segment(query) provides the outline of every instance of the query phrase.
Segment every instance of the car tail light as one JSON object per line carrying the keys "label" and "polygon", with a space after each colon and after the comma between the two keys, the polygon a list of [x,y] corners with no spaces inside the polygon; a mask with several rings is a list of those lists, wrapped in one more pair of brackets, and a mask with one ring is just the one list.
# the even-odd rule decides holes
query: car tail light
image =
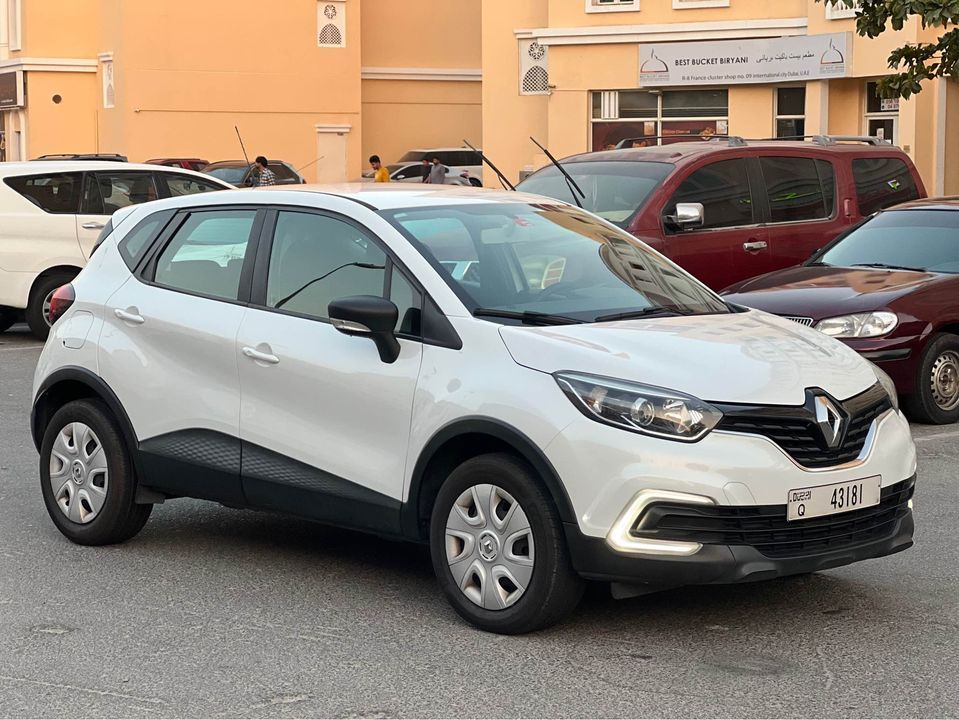
{"label": "car tail light", "polygon": [[73,285],[68,283],[62,286],[55,291],[51,297],[50,301],[49,318],[50,325],[52,325],[61,317],[62,317],[75,301],[76,297],[75,291]]}

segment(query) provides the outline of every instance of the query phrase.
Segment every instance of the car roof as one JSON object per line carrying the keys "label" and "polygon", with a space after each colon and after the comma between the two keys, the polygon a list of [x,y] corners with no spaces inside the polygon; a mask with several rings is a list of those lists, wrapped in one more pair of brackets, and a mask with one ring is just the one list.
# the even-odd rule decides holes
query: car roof
{"label": "car roof", "polygon": [[564,158],[563,163],[610,161],[646,161],[671,163],[675,164],[707,154],[732,151],[775,150],[799,150],[813,154],[872,154],[878,152],[904,154],[901,149],[893,145],[869,145],[861,143],[842,143],[822,144],[800,141],[750,141],[746,144],[734,145],[719,141],[705,141],[701,142],[685,142],[642,148],[629,148],[582,153]]}
{"label": "car roof", "polygon": [[894,206],[883,211],[885,212],[907,210],[936,210],[959,211],[959,196],[948,196],[942,197],[925,198],[911,201]]}
{"label": "car roof", "polygon": [[458,151],[475,152],[467,147],[431,147],[429,148],[413,148],[406,151],[407,153],[412,152],[449,152]]}
{"label": "car roof", "polygon": [[48,173],[63,172],[97,171],[104,170],[115,172],[139,170],[154,172],[170,172],[202,175],[187,169],[142,163],[129,163],[110,161],[67,160],[59,161],[34,160],[30,161],[0,163],[0,177],[24,175],[39,175]]}
{"label": "car roof", "polygon": [[[255,163],[252,161],[248,162],[242,159],[237,159],[235,160],[223,160],[211,162],[207,166],[207,168],[217,166],[221,167],[236,166],[251,166]],[[289,162],[279,159],[268,159],[268,164],[281,164],[293,167]]]}

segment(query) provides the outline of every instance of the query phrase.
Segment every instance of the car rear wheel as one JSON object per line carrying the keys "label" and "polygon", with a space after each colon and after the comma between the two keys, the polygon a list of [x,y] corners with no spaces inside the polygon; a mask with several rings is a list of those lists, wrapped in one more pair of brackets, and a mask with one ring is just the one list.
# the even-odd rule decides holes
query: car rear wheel
{"label": "car rear wheel", "polygon": [[149,518],[153,505],[135,504],[136,481],[132,463],[124,441],[108,409],[99,400],[81,400],[68,403],[53,416],[45,432],[41,448],[40,470],[42,495],[49,515],[61,533],[74,542],[83,545],[103,545],[124,542],[138,533]]}
{"label": "car rear wheel", "polygon": [[932,424],[950,424],[959,421],[959,336],[946,333],[940,333],[932,338],[924,350],[917,380],[917,392],[909,399],[907,407],[911,416],[917,421]]}
{"label": "car rear wheel", "polygon": [[51,299],[55,291],[62,286],[72,281],[75,275],[69,273],[57,272],[40,278],[33,287],[26,313],[26,319],[32,333],[38,338],[44,340],[48,337],[51,325],[49,317]]}
{"label": "car rear wheel", "polygon": [[435,502],[431,522],[431,553],[435,573],[452,606],[466,620],[486,631],[505,634],[517,634],[537,630],[556,623],[573,611],[582,596],[583,582],[572,568],[560,519],[551,500],[526,464],[509,454],[490,454],[471,459],[454,470],[442,486]]}

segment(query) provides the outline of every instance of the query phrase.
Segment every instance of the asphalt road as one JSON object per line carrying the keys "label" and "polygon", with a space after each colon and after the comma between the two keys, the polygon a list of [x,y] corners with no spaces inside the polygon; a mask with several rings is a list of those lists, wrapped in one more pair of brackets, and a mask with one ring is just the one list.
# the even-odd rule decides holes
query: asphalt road
{"label": "asphalt road", "polygon": [[536,635],[508,638],[480,633],[463,624],[445,602],[433,579],[426,550],[267,514],[235,511],[199,501],[177,500],[157,507],[143,533],[119,548],[83,548],[67,542],[51,524],[40,498],[36,455],[28,431],[31,378],[40,347],[23,333],[0,334],[0,717],[221,717],[386,716],[553,717],[690,716],[959,717],[959,429],[915,427],[921,455],[916,547],[896,556],[810,576],[747,586],[682,590],[626,601],[613,601],[597,588],[568,623]]}

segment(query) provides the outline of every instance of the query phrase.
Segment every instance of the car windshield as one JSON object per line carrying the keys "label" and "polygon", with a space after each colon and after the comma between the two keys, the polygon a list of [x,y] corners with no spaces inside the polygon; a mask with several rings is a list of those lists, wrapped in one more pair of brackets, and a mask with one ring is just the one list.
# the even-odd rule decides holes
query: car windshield
{"label": "car windshield", "polygon": [[230,164],[230,166],[206,167],[203,172],[217,178],[234,185],[241,184],[248,170],[248,167],[244,165],[235,166]]}
{"label": "car windshield", "polygon": [[731,310],[707,288],[634,237],[578,209],[557,204],[494,203],[401,209],[382,213],[427,258],[472,312],[489,317],[494,313],[522,315],[521,321],[540,315],[571,322],[592,322],[642,315],[727,313]]}
{"label": "car windshield", "polygon": [[820,255],[813,258],[810,262],[843,267],[865,266],[914,269],[947,273],[959,273],[959,211],[910,209],[881,213],[859,227]]}
{"label": "car windshield", "polygon": [[[640,161],[588,161],[563,164],[563,168],[569,173],[587,197],[579,199],[584,208],[621,227],[625,228],[653,191],[666,177],[675,166],[667,163]],[[577,204],[563,174],[554,166],[547,166],[520,183],[517,190],[551,197],[573,204]]]}

